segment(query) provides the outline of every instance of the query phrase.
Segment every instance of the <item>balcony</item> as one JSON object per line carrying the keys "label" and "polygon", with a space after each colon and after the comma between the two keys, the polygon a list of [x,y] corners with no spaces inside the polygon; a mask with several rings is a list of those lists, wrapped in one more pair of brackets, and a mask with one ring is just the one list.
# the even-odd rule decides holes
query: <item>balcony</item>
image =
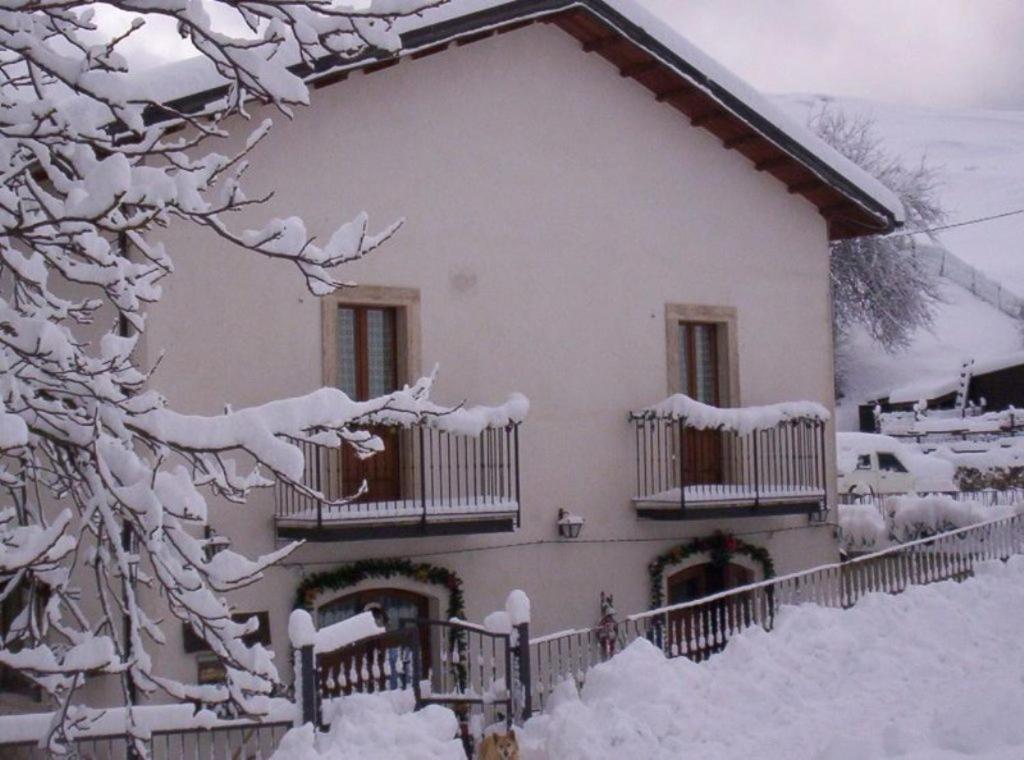
{"label": "balcony", "polygon": [[[314,541],[358,540],[513,531],[520,523],[519,422],[487,427],[476,436],[440,430],[436,418],[426,418],[410,426],[379,426],[370,430],[384,441],[385,451],[361,460],[350,447],[326,448],[302,441],[306,470],[304,484],[324,498],[316,498],[279,482],[275,489],[275,524],[278,538]],[[362,495],[351,499],[363,487]]]}
{"label": "balcony", "polygon": [[800,402],[736,409],[718,409],[677,394],[660,404],[628,415],[635,428],[636,464],[636,494],[633,500],[639,518],[663,520],[713,519],[821,513],[826,507],[826,423],[829,413],[816,403]]}

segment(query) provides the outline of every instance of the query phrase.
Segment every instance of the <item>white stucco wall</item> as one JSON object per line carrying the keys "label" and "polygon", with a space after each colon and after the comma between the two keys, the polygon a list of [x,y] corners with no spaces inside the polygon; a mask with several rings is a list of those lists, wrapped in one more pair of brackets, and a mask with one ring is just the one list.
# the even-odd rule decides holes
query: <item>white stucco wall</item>
{"label": "white stucco wall", "polygon": [[[537,633],[597,622],[599,591],[611,591],[623,614],[647,607],[649,560],[688,537],[727,529],[770,548],[780,573],[836,559],[832,526],[809,527],[804,517],[694,523],[638,522],[631,507],[634,456],[626,412],[666,396],[665,303],[730,305],[738,309],[739,373],[743,404],[807,398],[833,405],[826,224],[814,207],[667,106],[556,28],[539,25],[313,91],[313,104],[289,122],[282,117],[252,166],[249,190],[275,190],[274,214],[300,214],[320,234],[365,208],[377,229],[401,215],[407,223],[396,239],[368,260],[349,266],[345,275],[358,283],[420,289],[423,365],[439,364],[438,401],[499,402],[512,389],[526,393],[533,407],[521,435],[524,526],[514,534],[306,545],[292,557],[307,566],[273,569],[264,583],[234,595],[239,611],[270,609],[279,663],[287,669],[287,614],[301,575],[367,556],[411,556],[452,568],[464,578],[469,618],[479,620],[517,586],[531,594]],[[203,231],[176,229],[166,237],[177,268],[149,322],[146,355],[167,350],[155,382],[181,410],[213,413],[318,388],[322,375],[320,308],[293,267],[240,254]],[[211,523],[242,552],[262,553],[274,548],[273,495],[267,490],[245,507],[217,505]],[[159,661],[177,675],[194,678],[194,657],[183,657],[177,624]],[[587,518],[580,542],[556,543],[555,518],[560,507]]]}

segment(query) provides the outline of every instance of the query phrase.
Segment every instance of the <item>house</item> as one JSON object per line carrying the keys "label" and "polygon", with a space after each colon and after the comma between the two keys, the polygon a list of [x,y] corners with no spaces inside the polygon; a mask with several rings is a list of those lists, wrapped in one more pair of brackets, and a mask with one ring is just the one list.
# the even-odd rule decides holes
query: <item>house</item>
{"label": "house", "polygon": [[[392,624],[411,617],[483,619],[515,587],[530,594],[537,634],[596,623],[601,591],[613,593],[620,611],[643,610],[656,598],[679,601],[732,585],[836,560],[834,435],[824,412],[834,406],[828,243],[835,238],[888,232],[900,223],[903,209],[889,191],[820,142],[642,8],[624,0],[516,0],[503,3],[459,3],[427,13],[404,31],[405,52],[396,58],[373,57],[311,71],[311,106],[276,125],[248,175],[252,190],[274,190],[270,213],[301,214],[311,228],[325,228],[364,209],[382,224],[401,215],[406,225],[387,247],[347,269],[355,286],[321,299],[311,296],[290,266],[242,255],[200,229],[170,228],[165,238],[177,266],[147,324],[144,361],[167,349],[157,376],[160,387],[182,412],[211,413],[306,393],[328,382],[360,398],[387,391],[440,367],[433,396],[442,402],[496,403],[519,391],[530,403],[514,396],[479,437],[461,437],[430,426],[380,430],[389,451],[363,464],[347,454],[308,450],[309,485],[336,499],[366,480],[369,491],[351,506],[333,507],[285,489],[264,489],[245,506],[218,504],[210,528],[237,551],[257,556],[295,538],[306,542],[259,584],[231,594],[239,616],[260,615],[261,632],[286,676],[290,671],[287,620],[295,603],[306,604],[323,624],[374,607]],[[165,622],[167,642],[155,652],[157,668],[180,679],[217,678],[199,643]],[[658,561],[717,533],[732,534],[724,570],[697,548],[677,562]],[[201,109],[219,95],[216,86],[180,97],[180,108]],[[562,538],[558,526],[583,519],[579,538]],[[222,151],[244,141],[250,125],[241,123]]]}
{"label": "house", "polygon": [[969,407],[988,412],[1001,412],[1015,408],[1024,408],[1024,351],[982,360],[969,359],[962,362],[959,373],[950,372],[947,376],[934,376],[883,392],[877,393],[859,408],[860,429],[864,432],[876,432],[876,409],[883,413],[912,411],[923,401],[930,410],[963,410]]}

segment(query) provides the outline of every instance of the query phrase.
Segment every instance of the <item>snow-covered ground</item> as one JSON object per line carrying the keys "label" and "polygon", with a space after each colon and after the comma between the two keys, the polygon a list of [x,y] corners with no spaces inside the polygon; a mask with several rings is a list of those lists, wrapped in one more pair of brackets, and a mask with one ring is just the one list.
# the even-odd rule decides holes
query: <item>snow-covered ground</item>
{"label": "snow-covered ground", "polygon": [[[591,670],[581,693],[567,681],[553,698],[548,712],[529,721],[518,733],[522,760],[656,760],[673,758],[791,760],[950,760],[969,757],[978,760],[1018,760],[1024,753],[1024,663],[1019,636],[1024,626],[1024,556],[979,566],[973,579],[913,588],[900,595],[871,594],[848,611],[807,605],[783,609],[771,634],[755,628],[732,639],[724,652],[699,665],[684,659],[667,660],[652,644],[640,639],[610,661]],[[330,734],[315,741],[311,727],[293,730],[279,748],[274,760],[453,760],[464,757],[460,743],[451,738],[457,726],[452,711],[435,706],[414,714],[408,694],[359,695],[338,701]]]}
{"label": "snow-covered ground", "polygon": [[624,758],[699,758],[709,760],[755,757],[764,760],[863,760],[867,759],[942,760],[965,757],[1006,760],[1024,758],[1024,660],[1021,656],[1020,633],[1024,624],[1024,558],[1014,558],[1007,564],[986,565],[967,583],[950,582],[915,588],[899,596],[871,595],[847,612],[808,605],[782,613],[772,634],[754,629],[732,640],[724,652],[699,665],[683,659],[665,660],[660,651],[642,639],[590,673],[580,696],[568,685],[549,714],[531,720],[520,735],[524,760],[608,760]]}
{"label": "snow-covered ground", "polygon": [[[939,196],[951,223],[1024,208],[1024,112],[972,110],[937,110],[843,98],[826,98],[831,106],[848,113],[870,115],[886,149],[912,163],[924,159],[940,173]],[[1020,323],[947,280],[942,288],[945,303],[938,308],[933,331],[919,331],[908,350],[895,355],[887,354],[862,334],[854,334],[848,359],[845,395],[836,413],[839,429],[857,430],[856,405],[876,393],[931,377],[956,376],[963,358],[988,359],[1019,351],[1024,345]],[[940,243],[954,254],[1024,298],[1024,214],[937,233]],[[777,101],[792,117],[804,120],[827,101],[823,96],[795,95],[777,97]]]}

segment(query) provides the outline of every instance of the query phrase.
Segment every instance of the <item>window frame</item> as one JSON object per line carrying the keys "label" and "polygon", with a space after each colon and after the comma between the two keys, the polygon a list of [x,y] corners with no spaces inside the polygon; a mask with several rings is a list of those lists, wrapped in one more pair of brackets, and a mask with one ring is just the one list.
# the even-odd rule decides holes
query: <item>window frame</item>
{"label": "window frame", "polygon": [[418,289],[395,287],[361,285],[345,288],[321,299],[322,355],[322,380],[325,387],[338,387],[338,359],[337,310],[344,307],[383,308],[393,309],[395,313],[395,354],[396,386],[400,389],[403,385],[414,383],[421,373],[420,334],[420,294]]}
{"label": "window frame", "polygon": [[666,334],[666,355],[667,385],[669,394],[688,393],[681,385],[680,364],[681,325],[713,325],[715,329],[715,357],[718,378],[717,397],[717,407],[732,407],[741,405],[738,370],[738,348],[737,333],[738,315],[735,307],[710,305],[670,303],[665,306]]}

